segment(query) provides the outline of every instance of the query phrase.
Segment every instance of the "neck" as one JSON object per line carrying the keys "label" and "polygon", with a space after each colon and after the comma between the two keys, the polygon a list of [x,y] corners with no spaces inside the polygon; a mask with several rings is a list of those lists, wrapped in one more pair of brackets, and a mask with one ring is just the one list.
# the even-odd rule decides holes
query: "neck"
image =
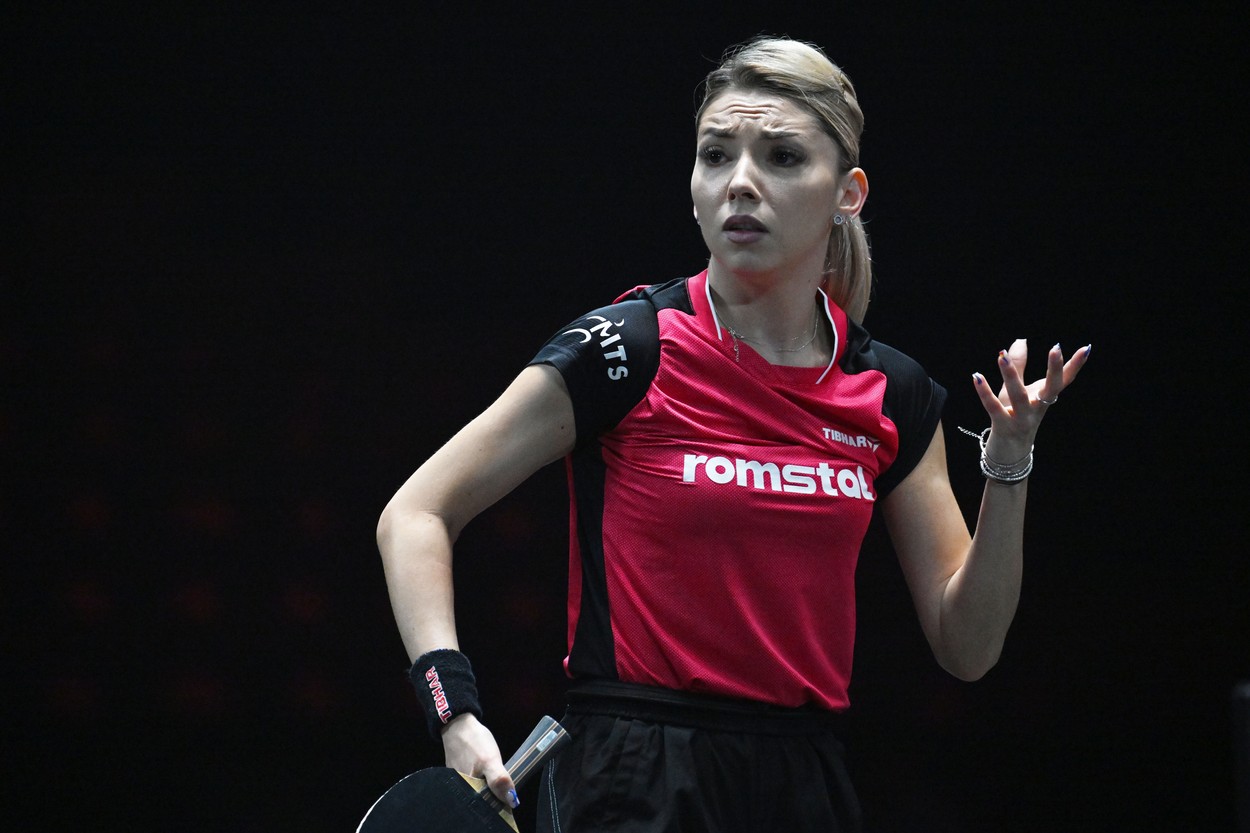
{"label": "neck", "polygon": [[811,330],[815,300],[822,276],[817,274],[807,280],[777,280],[768,276],[740,275],[718,267],[713,260],[708,268],[708,281],[719,315],[740,334],[753,341],[784,346],[800,337],[805,338]]}
{"label": "neck", "polygon": [[793,366],[820,366],[828,363],[832,340],[823,305],[817,302],[817,285],[814,281],[810,286],[777,284],[763,285],[733,281],[720,286],[709,269],[708,283],[711,299],[722,329],[733,341],[735,355],[740,355],[742,341],[771,364]]}

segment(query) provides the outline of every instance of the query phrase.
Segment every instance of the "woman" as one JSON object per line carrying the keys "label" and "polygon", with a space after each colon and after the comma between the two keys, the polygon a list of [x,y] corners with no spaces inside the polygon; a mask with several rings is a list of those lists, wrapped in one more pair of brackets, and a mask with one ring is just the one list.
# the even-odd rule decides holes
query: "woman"
{"label": "woman", "polygon": [[859,217],[868,193],[867,177],[857,165],[862,118],[850,80],[813,45],[765,37],[733,50],[705,80],[690,193],[710,256],[706,271],[691,278],[637,289],[560,330],[496,402],[426,462],[396,494],[380,520],[379,537],[392,603],[433,734],[443,740],[448,766],[484,777],[502,799],[517,800],[493,737],[480,721],[471,669],[457,648],[452,595],[452,544],[465,524],[543,465],[567,457],[575,520],[570,572],[569,728],[575,740],[544,776],[542,824],[553,830],[857,830],[858,809],[833,732],[847,699],[854,629],[854,566],[873,508],[879,504],[937,662],[961,679],[976,680],[995,664],[1017,604],[1022,566],[1022,524],[1033,440],[1043,415],[1085,364],[1088,346],[1066,362],[1058,346],[1049,351],[1045,378],[1024,384],[1025,342],[999,353],[1000,393],[977,373],[973,385],[991,420],[981,457],[987,481],[975,535],[970,536],[948,482],[940,414],[945,393],[908,357],[872,339],[861,327],[870,289],[868,245]]}

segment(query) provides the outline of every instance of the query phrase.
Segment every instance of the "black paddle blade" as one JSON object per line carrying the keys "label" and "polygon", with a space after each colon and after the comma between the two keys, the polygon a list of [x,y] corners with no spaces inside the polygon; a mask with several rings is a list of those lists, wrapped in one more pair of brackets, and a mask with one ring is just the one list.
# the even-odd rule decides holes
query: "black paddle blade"
{"label": "black paddle blade", "polygon": [[400,780],[378,799],[359,825],[357,833],[515,833],[512,829],[488,803],[482,800],[472,786],[452,768],[432,767],[415,772]]}
{"label": "black paddle blade", "polygon": [[[452,768],[433,767],[415,772],[400,780],[378,799],[358,826],[357,833],[516,833],[500,815],[505,806],[485,787],[477,790]],[[570,740],[567,731],[553,718],[545,716],[505,766],[518,788]]]}

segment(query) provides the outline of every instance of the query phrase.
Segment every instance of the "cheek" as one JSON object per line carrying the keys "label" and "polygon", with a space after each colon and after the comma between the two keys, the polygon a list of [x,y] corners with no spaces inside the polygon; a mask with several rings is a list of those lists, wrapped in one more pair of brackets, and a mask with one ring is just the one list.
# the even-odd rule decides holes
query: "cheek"
{"label": "cheek", "polygon": [[816,187],[804,189],[804,193],[795,195],[795,204],[801,207],[803,214],[812,220],[813,224],[822,225],[832,222],[832,217],[837,207],[834,187],[830,183],[827,187],[823,185]]}
{"label": "cheek", "polygon": [[714,186],[710,179],[703,173],[696,169],[691,178],[691,185],[690,187],[692,200],[697,207],[701,204],[706,205],[713,194]]}
{"label": "cheek", "polygon": [[802,189],[797,193],[790,193],[788,217],[790,222],[789,227],[796,236],[804,241],[803,245],[827,239],[832,229],[836,203],[834,198],[829,191],[821,189]]}

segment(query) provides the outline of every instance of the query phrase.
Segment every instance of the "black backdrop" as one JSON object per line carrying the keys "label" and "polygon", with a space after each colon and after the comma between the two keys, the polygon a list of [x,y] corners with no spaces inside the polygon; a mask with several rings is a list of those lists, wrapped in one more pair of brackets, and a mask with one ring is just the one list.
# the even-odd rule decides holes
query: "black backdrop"
{"label": "black backdrop", "polygon": [[[918,358],[952,394],[946,419],[953,483],[971,518],[979,495],[975,443],[953,430],[984,425],[969,378],[1015,337],[1094,348],[1091,364],[1044,425],[1030,495],[1024,597],[1001,665],[975,686],[948,679],[929,658],[889,545],[875,528],[862,556],[852,767],[873,830],[1230,830],[1236,812],[1229,693],[1250,671],[1243,508],[1241,261],[1244,224],[1241,25],[1230,4],[1124,4],[1123,8],[952,2],[940,4],[817,4],[744,11],[692,4],[662,13],[584,4],[560,12],[434,4],[383,13],[312,4],[284,9],[40,7],[39,14],[6,12],[4,243],[0,282],[0,413],[5,815],[21,829],[345,830],[404,771],[441,762],[412,705],[372,535],[378,511],[410,470],[496,395],[555,327],[631,286],[697,272],[706,256],[688,207],[694,87],[725,46],[764,31],[820,42],[855,80],[868,120],[862,160],[873,184],[867,212],[879,279],[868,328]],[[566,507],[559,466],[543,471],[466,531],[457,556],[462,642],[479,670],[488,717],[504,747],[516,746],[540,713],[560,714]]]}

